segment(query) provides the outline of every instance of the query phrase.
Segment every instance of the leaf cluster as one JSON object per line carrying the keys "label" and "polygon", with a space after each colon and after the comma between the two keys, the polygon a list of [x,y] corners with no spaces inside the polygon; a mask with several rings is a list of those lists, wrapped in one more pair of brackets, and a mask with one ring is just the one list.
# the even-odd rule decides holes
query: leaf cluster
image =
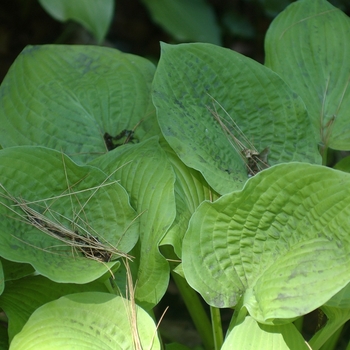
{"label": "leaf cluster", "polygon": [[[108,48],[88,46],[29,46],[18,56],[0,88],[0,225],[1,287],[0,304],[8,329],[0,328],[12,349],[82,348],[161,349],[161,340],[152,311],[165,294],[172,275],[197,327],[205,349],[322,349],[334,349],[340,331],[350,317],[350,238],[349,234],[350,182],[348,160],[344,160],[334,168],[326,167],[329,150],[349,151],[350,147],[348,110],[350,102],[349,17],[324,0],[303,0],[292,4],[273,21],[265,39],[266,59],[264,66],[231,50],[204,43],[172,45],[162,44],[162,54],[157,68],[146,59]],[[317,309],[322,310],[328,320],[309,340],[304,338],[300,326],[301,317]],[[254,147],[257,156],[269,149],[264,168],[256,174],[247,172],[247,157],[233,144],[238,141],[243,150]],[[227,332],[223,333],[220,315],[221,308],[235,309]],[[210,307],[211,319],[206,316],[197,292]],[[169,349],[184,347],[172,344]]]}

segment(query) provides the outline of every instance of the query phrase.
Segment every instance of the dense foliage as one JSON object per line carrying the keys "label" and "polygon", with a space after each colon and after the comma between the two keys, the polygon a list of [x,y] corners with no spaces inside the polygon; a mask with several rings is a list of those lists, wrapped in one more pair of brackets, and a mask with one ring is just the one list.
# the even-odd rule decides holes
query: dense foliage
{"label": "dense foliage", "polygon": [[[349,163],[346,157],[338,166],[342,171],[326,167],[329,150],[349,150],[350,18],[324,0],[301,0],[287,7],[272,23],[265,39],[266,61],[264,66],[236,52],[206,43],[162,45],[162,54],[157,68],[146,59],[105,47],[44,45],[26,47],[11,67],[0,88],[0,227],[1,285],[0,306],[7,327],[0,327],[0,349],[52,349],[67,348],[92,349],[160,349],[162,341],[152,311],[163,297],[173,276],[202,338],[204,349],[321,349],[335,349],[342,328],[350,317],[350,237],[349,233],[350,191]],[[306,343],[300,328],[301,317],[317,308],[328,317],[325,323]],[[220,308],[234,308],[234,313],[226,335],[221,329]],[[200,295],[211,309],[211,321],[207,317],[196,292]],[[187,349],[181,344],[170,344],[167,349]]]}

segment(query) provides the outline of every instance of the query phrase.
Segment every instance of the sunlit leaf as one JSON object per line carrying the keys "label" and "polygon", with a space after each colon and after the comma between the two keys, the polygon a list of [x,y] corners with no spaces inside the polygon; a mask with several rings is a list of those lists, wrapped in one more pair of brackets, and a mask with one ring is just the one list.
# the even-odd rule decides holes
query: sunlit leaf
{"label": "sunlit leaf", "polygon": [[251,317],[247,316],[243,322],[233,329],[227,337],[221,349],[224,350],[229,350],[234,348],[248,350],[269,350],[274,349],[285,350],[296,349],[305,350],[309,349],[301,335],[292,323],[286,324],[287,325],[272,326],[260,324]]}
{"label": "sunlit leaf", "polygon": [[225,195],[213,203],[203,202],[193,216],[183,242],[183,268],[185,276],[191,286],[197,290],[210,305],[221,307],[235,306],[242,296],[243,304],[257,321],[269,324],[297,317],[305,314],[322,305],[349,283],[350,255],[350,239],[348,233],[348,220],[350,204],[350,175],[320,166],[296,163],[278,165],[264,171],[249,180],[243,190]]}
{"label": "sunlit leaf", "polygon": [[103,283],[94,282],[86,284],[56,283],[42,276],[30,276],[19,280],[8,282],[6,284],[6,291],[1,295],[0,302],[0,306],[6,313],[9,320],[8,329],[10,341],[18,333],[19,333],[33,312],[41,306],[47,303],[67,294],[77,293],[91,291],[108,292]]}
{"label": "sunlit leaf", "polygon": [[161,348],[156,333],[156,327],[151,317],[140,307],[136,306],[137,324],[137,335],[133,334],[131,325],[130,312],[131,305],[129,301],[120,297],[105,293],[91,292],[82,293],[67,295],[57,300],[48,303],[35,311],[20,333],[16,335],[11,344],[11,350],[40,350],[65,348],[70,349],[99,349],[103,350],[114,349],[124,350],[133,348],[134,344],[133,338],[138,337],[142,348],[156,350]]}

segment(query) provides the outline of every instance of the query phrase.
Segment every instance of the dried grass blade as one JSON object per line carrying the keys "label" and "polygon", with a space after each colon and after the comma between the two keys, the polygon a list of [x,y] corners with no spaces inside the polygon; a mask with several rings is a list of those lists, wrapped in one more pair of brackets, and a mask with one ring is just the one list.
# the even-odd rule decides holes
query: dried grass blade
{"label": "dried grass blade", "polygon": [[[56,222],[32,208],[28,204],[24,199],[18,199],[11,195],[1,183],[0,186],[6,193],[6,195],[0,194],[3,197],[13,202],[15,206],[20,208],[24,215],[22,215],[12,208],[1,201],[0,203],[22,219],[21,221],[34,227],[53,238],[54,238],[75,249],[81,253],[87,258],[102,262],[108,262],[113,255],[126,258],[131,259],[129,255],[120,251],[111,245],[104,244],[87,230],[80,225],[77,226],[87,234],[85,235],[81,235],[59,223],[59,220]],[[63,217],[70,222],[74,222],[72,220],[56,212],[55,211],[56,216],[52,215],[54,218]],[[52,210],[48,208],[44,209],[52,214]]]}
{"label": "dried grass blade", "polygon": [[[262,152],[258,152],[258,151],[250,141],[225,109],[214,97],[207,93],[212,100],[213,108],[206,106],[208,110],[213,116],[218,123],[232,146],[239,155],[246,165],[248,176],[252,176],[256,175],[259,171],[263,170],[269,167],[267,160],[267,156],[269,152],[269,148],[265,148]],[[229,120],[222,118],[217,110],[216,103],[224,113]],[[232,132],[234,131],[236,135]]]}

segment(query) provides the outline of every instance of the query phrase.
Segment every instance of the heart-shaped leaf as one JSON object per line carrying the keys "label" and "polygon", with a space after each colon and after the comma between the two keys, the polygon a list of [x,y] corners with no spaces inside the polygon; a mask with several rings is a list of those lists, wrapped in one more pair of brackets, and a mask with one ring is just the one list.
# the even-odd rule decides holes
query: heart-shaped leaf
{"label": "heart-shaped leaf", "polygon": [[350,44],[349,40],[350,26],[350,20],[343,12],[331,5],[327,0],[305,0],[293,3],[274,20],[269,29],[266,36],[266,65],[278,73],[288,84],[295,91],[302,97],[310,116],[317,142],[323,147],[330,147],[334,149],[350,150],[349,124],[350,92],[349,84],[350,80]]}
{"label": "heart-shaped leaf", "polygon": [[136,340],[140,342],[140,348],[156,350],[161,348],[156,333],[156,327],[153,320],[144,310],[137,306],[135,312],[137,320],[130,319],[131,303],[126,299],[106,293],[87,292],[68,295],[46,304],[35,311],[20,333],[15,336],[11,344],[11,350],[24,350],[56,349],[64,347],[71,349],[118,349],[122,350],[133,348]]}
{"label": "heart-shaped leaf", "polygon": [[86,284],[82,284],[56,283],[42,276],[30,276],[19,280],[7,282],[5,292],[1,295],[0,302],[1,309],[4,310],[9,320],[8,331],[10,342],[16,334],[20,332],[31,315],[36,309],[45,304],[67,294],[77,293],[89,291],[107,292],[106,286],[102,283],[96,281]]}
{"label": "heart-shaped leaf", "polygon": [[109,181],[109,176],[98,169],[90,166],[79,166],[66,156],[59,152],[45,148],[28,146],[8,148],[0,151],[0,217],[0,255],[9,261],[30,263],[40,273],[57,282],[85,283],[94,280],[110,269],[117,261],[108,262],[123,256],[132,249],[138,240],[139,228],[135,212],[129,204],[129,198],[124,188],[114,181]]}
{"label": "heart-shaped leaf", "polygon": [[79,162],[85,162],[107,152],[107,150],[127,142],[135,143],[159,133],[159,129],[154,115],[154,108],[150,100],[150,86],[155,69],[153,64],[143,58],[123,53],[113,49],[93,46],[66,46],[48,45],[28,47],[22,52],[11,67],[0,88],[0,139],[3,147],[23,145],[36,145],[48,147],[63,152]]}
{"label": "heart-shaped leaf", "polygon": [[218,192],[222,194],[241,188],[248,178],[247,167],[247,151],[253,151],[260,155],[269,151],[267,162],[271,165],[282,162],[297,161],[305,161],[313,163],[320,163],[321,159],[315,144],[309,119],[303,102],[276,73],[256,62],[233,51],[208,44],[183,44],[175,46],[163,44],[161,57],[153,83],[153,100],[157,110],[159,124],[166,140],[183,162],[188,166],[201,172],[208,183]]}
{"label": "heart-shaped leaf", "polygon": [[348,218],[350,214],[350,175],[320,166],[300,163],[280,164],[260,173],[248,181],[243,190],[225,195],[213,203],[204,202],[193,215],[183,242],[183,268],[185,276],[191,286],[198,291],[210,305],[221,307],[235,306],[242,296],[243,304],[257,321],[270,324],[276,319],[290,319],[307,313],[322,305],[345,286],[350,280],[350,239],[348,233]]}

